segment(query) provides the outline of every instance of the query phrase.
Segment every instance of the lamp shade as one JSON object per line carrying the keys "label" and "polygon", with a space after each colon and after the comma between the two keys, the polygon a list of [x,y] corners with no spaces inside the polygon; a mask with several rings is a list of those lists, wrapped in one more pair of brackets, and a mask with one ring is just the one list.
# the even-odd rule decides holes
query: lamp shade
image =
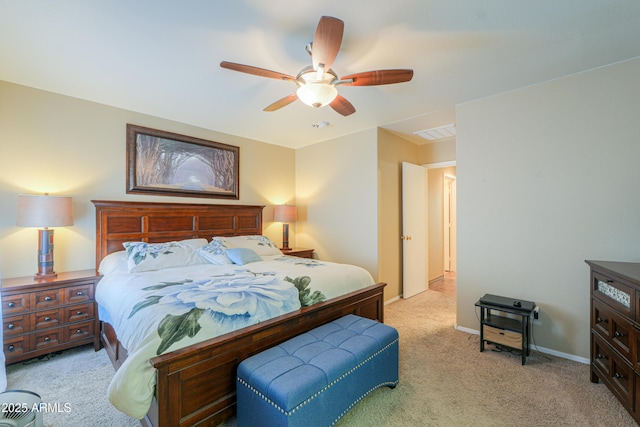
{"label": "lamp shade", "polygon": [[279,205],[274,207],[274,222],[281,222],[285,223],[294,222],[297,220],[297,209],[295,206],[287,205]]}
{"label": "lamp shade", "polygon": [[72,202],[72,198],[68,197],[41,195],[19,195],[18,199],[17,220],[16,225],[26,227],[56,227],[73,225]]}

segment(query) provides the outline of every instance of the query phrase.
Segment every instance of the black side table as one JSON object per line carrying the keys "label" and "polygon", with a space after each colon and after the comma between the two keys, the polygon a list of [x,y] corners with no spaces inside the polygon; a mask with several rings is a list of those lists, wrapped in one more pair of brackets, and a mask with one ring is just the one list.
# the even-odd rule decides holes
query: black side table
{"label": "black side table", "polygon": [[[522,365],[526,364],[526,358],[530,353],[530,319],[536,308],[535,302],[487,294],[474,304],[480,308],[480,351],[483,352],[485,341],[515,349],[520,350],[522,355]],[[503,315],[508,313],[510,316]],[[502,314],[493,313],[498,312]]]}

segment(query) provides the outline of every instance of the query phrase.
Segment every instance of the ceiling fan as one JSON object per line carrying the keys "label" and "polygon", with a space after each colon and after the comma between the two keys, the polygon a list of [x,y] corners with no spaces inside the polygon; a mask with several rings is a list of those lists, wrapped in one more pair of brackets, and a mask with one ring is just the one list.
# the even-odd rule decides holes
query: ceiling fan
{"label": "ceiling fan", "polygon": [[299,99],[307,105],[318,108],[328,105],[341,115],[347,116],[355,112],[355,108],[346,98],[339,94],[336,87],[340,85],[349,86],[369,86],[399,83],[410,81],[413,75],[413,69],[392,69],[368,71],[344,76],[340,78],[331,68],[336,58],[340,48],[343,36],[344,24],[342,20],[333,17],[322,16],[318,24],[313,41],[306,46],[306,50],[312,58],[312,65],[301,70],[296,77],[278,72],[252,66],[223,61],[219,64],[222,68],[254,75],[294,82],[298,87],[296,92],[281,99],[266,107],[263,111],[275,111]]}

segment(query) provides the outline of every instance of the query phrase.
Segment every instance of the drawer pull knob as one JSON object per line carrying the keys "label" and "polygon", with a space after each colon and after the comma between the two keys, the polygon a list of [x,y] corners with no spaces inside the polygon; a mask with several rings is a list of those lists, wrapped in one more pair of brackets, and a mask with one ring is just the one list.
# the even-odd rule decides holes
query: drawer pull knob
{"label": "drawer pull knob", "polygon": [[78,296],[82,296],[83,294],[83,292],[81,291],[79,291],[75,294]]}
{"label": "drawer pull knob", "polygon": [[10,302],[7,304],[9,308],[11,308],[15,306],[15,303],[14,302]]}
{"label": "drawer pull knob", "polygon": [[12,324],[8,324],[7,328],[10,329],[14,329],[15,327],[15,325],[11,323]]}
{"label": "drawer pull knob", "polygon": [[44,321],[49,321],[52,319],[50,317],[46,317],[45,316]]}
{"label": "drawer pull knob", "polygon": [[10,352],[14,351],[14,347],[13,345],[9,345],[8,348],[7,348],[9,352]]}
{"label": "drawer pull knob", "polygon": [[77,329],[76,332],[76,334],[79,334],[83,331],[81,329]]}
{"label": "drawer pull knob", "polygon": [[606,320],[599,317],[596,318],[596,323],[599,323],[606,322]]}
{"label": "drawer pull knob", "polygon": [[614,375],[614,377],[620,379],[624,378],[624,375],[621,374],[617,372]]}
{"label": "drawer pull knob", "polygon": [[53,299],[49,296],[47,296],[43,299],[46,301],[50,301]]}
{"label": "drawer pull knob", "polygon": [[50,341],[50,336],[49,338],[48,336],[44,338],[45,343],[46,342]]}
{"label": "drawer pull knob", "polygon": [[606,359],[606,356],[599,353],[596,355],[596,359]]}
{"label": "drawer pull knob", "polygon": [[625,336],[624,335],[624,334],[618,331],[615,331],[614,333],[614,337],[618,337],[617,338]]}
{"label": "drawer pull knob", "polygon": [[78,311],[77,310],[76,315],[81,315],[82,313],[82,311]]}

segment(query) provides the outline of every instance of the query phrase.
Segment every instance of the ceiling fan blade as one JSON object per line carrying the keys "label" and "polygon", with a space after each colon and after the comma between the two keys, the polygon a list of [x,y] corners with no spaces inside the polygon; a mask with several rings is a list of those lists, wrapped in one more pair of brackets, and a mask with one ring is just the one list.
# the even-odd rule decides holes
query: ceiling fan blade
{"label": "ceiling fan blade", "polygon": [[290,104],[298,99],[296,92],[292,94],[287,96],[277,101],[266,107],[263,111],[272,112],[270,111],[275,111]]}
{"label": "ceiling fan blade", "polygon": [[344,21],[333,17],[323,16],[319,22],[314,37],[312,45],[312,57],[313,69],[316,71],[320,64],[324,64],[324,70],[329,70],[336,58],[340,48],[343,36],[344,28]]}
{"label": "ceiling fan blade", "polygon": [[409,69],[390,69],[388,70],[379,70],[363,72],[341,77],[341,80],[348,80],[352,79],[353,83],[344,83],[345,86],[367,86],[391,84],[406,82],[411,80],[413,76],[413,70]]}
{"label": "ceiling fan blade", "polygon": [[282,80],[295,80],[295,77],[281,73],[257,67],[241,64],[224,61],[223,60],[220,64],[221,67],[231,70],[264,77],[277,79]]}
{"label": "ceiling fan blade", "polygon": [[341,95],[338,94],[334,100],[329,104],[335,111],[344,116],[348,116],[352,114],[356,111],[354,106],[345,98]]}

